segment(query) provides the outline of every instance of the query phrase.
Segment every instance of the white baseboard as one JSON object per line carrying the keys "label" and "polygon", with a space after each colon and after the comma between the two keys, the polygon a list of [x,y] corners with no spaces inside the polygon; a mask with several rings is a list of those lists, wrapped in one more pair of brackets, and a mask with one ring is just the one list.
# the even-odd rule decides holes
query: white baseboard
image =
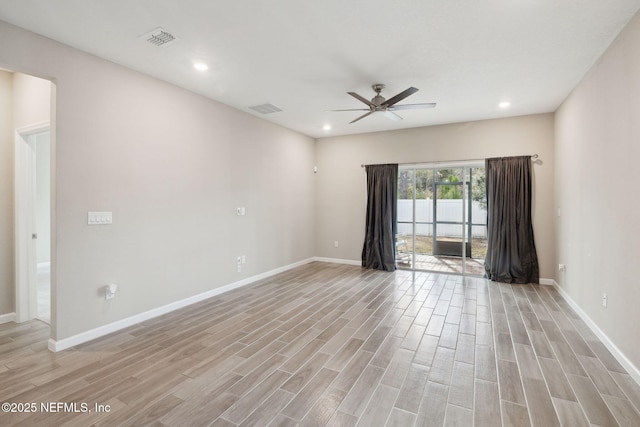
{"label": "white baseboard", "polygon": [[314,257],[243,279],[239,281],[181,300],[105,325],[59,340],[48,339],[48,347],[50,351],[55,352],[61,351],[69,348],[101,337],[125,328],[179,309],[207,299],[241,287],[309,263],[315,261]]}
{"label": "white baseboard", "polygon": [[589,327],[594,334],[595,334],[635,381],[636,383],[640,384],[640,371],[626,356],[595,323],[582,309],[564,290],[557,282],[553,281],[553,285],[571,307]]}
{"label": "white baseboard", "polygon": [[330,263],[345,264],[350,265],[361,266],[361,261],[359,260],[354,260],[340,259],[334,258],[318,257],[314,257],[313,260],[319,262]]}
{"label": "white baseboard", "polygon": [[0,324],[12,322],[15,322],[16,318],[16,314],[15,312],[13,313],[9,313],[0,315]]}
{"label": "white baseboard", "polygon": [[550,279],[540,278],[539,280],[539,284],[542,285],[548,285],[552,286],[556,285],[556,283],[554,279]]}

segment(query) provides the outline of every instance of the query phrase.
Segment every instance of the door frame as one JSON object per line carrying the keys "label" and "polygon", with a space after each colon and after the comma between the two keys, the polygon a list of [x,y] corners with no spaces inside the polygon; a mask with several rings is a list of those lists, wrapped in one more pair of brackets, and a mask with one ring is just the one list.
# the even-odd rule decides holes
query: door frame
{"label": "door frame", "polygon": [[15,235],[14,239],[15,247],[15,296],[16,322],[18,323],[37,318],[37,269],[35,233],[36,201],[35,175],[36,171],[35,146],[27,138],[32,135],[47,131],[51,132],[51,121],[47,121],[16,129],[14,136],[14,221]]}

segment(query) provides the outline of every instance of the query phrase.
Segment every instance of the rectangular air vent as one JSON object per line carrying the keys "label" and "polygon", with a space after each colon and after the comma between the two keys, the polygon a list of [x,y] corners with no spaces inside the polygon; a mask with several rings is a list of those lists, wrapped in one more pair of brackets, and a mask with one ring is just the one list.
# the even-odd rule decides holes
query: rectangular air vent
{"label": "rectangular air vent", "polygon": [[254,106],[250,106],[249,108],[253,110],[262,114],[269,114],[277,112],[281,112],[282,110],[271,104],[267,103],[265,104]]}
{"label": "rectangular air vent", "polygon": [[158,28],[150,32],[144,34],[139,37],[144,40],[157,46],[164,46],[179,39],[175,36],[162,28]]}

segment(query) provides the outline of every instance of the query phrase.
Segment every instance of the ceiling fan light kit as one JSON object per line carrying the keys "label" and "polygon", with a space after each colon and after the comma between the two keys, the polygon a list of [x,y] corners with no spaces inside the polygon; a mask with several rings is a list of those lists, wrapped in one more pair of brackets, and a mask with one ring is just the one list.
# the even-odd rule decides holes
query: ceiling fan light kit
{"label": "ceiling fan light kit", "polygon": [[346,92],[350,95],[367,105],[368,109],[354,109],[332,110],[330,111],[366,111],[366,113],[349,122],[354,123],[376,112],[382,112],[387,117],[395,121],[402,120],[402,117],[395,113],[394,110],[422,109],[423,108],[433,108],[437,105],[433,103],[409,104],[395,105],[399,102],[418,91],[416,87],[410,87],[387,100],[380,94],[385,87],[385,84],[372,84],[372,88],[376,94],[371,100],[369,100],[354,92]]}

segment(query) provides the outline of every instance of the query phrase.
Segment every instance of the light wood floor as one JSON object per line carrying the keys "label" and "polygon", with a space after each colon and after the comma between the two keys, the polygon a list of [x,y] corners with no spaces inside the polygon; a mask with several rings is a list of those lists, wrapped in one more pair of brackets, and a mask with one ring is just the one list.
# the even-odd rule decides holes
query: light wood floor
{"label": "light wood floor", "polygon": [[[344,265],[313,263],[57,354],[47,351],[48,326],[40,321],[0,325],[0,402],[29,403],[57,402],[87,404],[91,413],[0,413],[0,425],[75,425],[296,426],[522,426],[640,426],[640,388],[551,286],[496,284],[483,279],[433,273],[377,272]],[[110,412],[96,412],[94,404],[109,405]]]}

